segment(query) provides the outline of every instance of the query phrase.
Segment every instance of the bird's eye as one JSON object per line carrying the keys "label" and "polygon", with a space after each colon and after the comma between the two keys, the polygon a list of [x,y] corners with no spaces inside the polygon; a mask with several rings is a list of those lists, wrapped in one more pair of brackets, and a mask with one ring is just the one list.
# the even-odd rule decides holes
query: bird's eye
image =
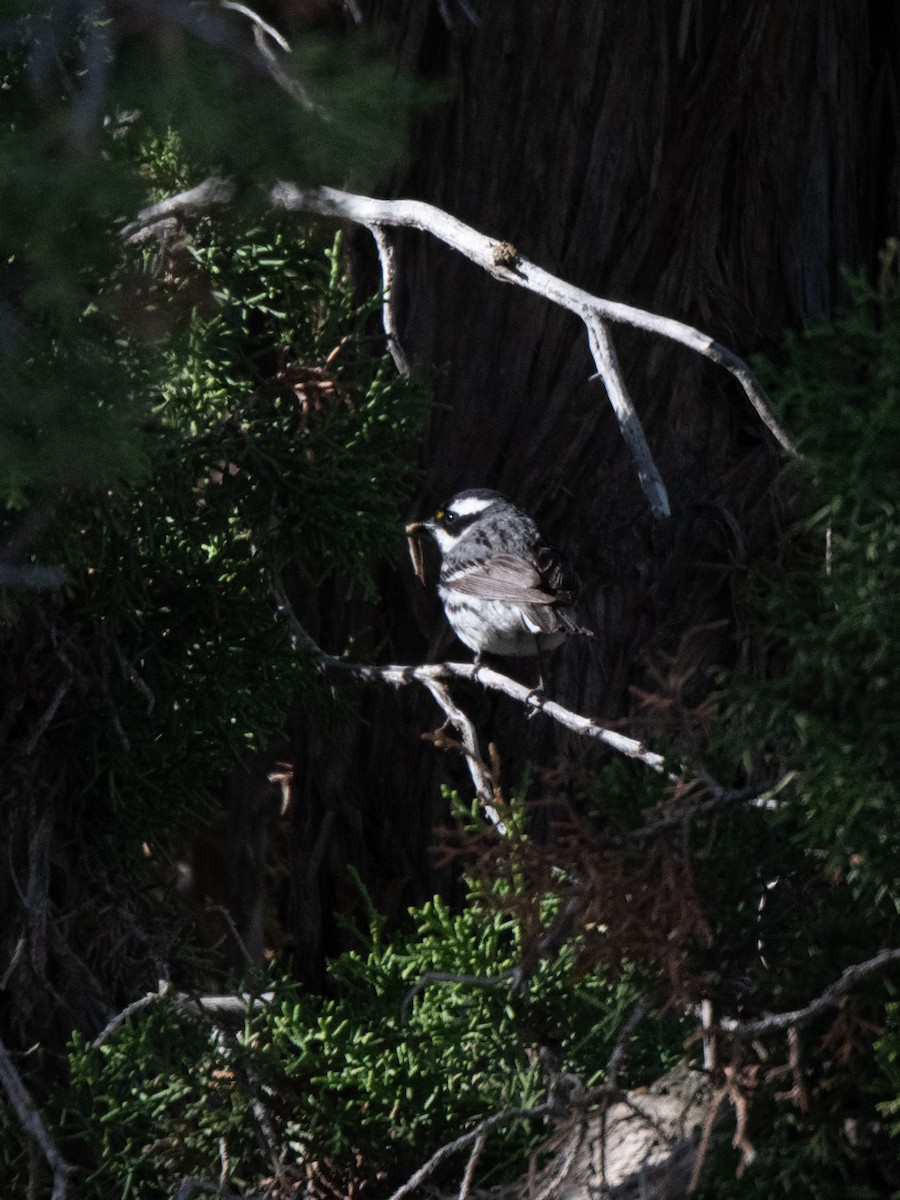
{"label": "bird's eye", "polygon": [[457,514],[452,511],[446,511],[439,515],[439,518],[445,526],[451,526],[457,521]]}

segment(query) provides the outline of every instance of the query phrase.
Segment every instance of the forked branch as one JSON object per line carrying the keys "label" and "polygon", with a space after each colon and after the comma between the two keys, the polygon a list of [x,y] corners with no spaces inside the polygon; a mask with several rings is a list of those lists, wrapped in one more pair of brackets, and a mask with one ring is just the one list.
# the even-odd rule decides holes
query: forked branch
{"label": "forked branch", "polygon": [[[385,230],[392,227],[412,228],[435,236],[500,281],[524,288],[575,314],[584,322],[592,355],[632,458],[642,487],[655,517],[666,517],[670,512],[668,496],[621,372],[608,326],[619,323],[674,341],[720,365],[736,378],[759,416],[779,444],[790,454],[797,454],[793,444],[769,410],[765,393],[744,361],[709,336],[684,323],[594,295],[563,280],[522,257],[513,246],[489,237],[440,209],[423,201],[378,199],[327,187],[302,188],[289,181],[280,181],[268,192],[268,202],[276,209],[314,214],[365,226],[375,239],[383,280],[383,321],[389,348],[401,373],[408,371],[408,361],[397,337],[392,302],[395,269],[392,248]],[[121,230],[128,241],[142,241],[174,218],[192,215],[230,203],[235,193],[234,184],[227,180],[211,178],[200,185],[147,208]]]}

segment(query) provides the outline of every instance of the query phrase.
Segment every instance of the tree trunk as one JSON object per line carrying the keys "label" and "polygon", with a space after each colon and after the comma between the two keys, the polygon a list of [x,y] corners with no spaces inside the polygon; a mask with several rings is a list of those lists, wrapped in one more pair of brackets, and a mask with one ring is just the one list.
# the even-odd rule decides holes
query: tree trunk
{"label": "tree trunk", "polygon": [[[897,74],[900,16],[891,5],[834,0],[811,7],[768,0],[738,9],[719,0],[686,0],[678,6],[620,0],[512,5],[485,0],[477,28],[458,10],[449,30],[437,5],[414,0],[369,0],[364,12],[410,73],[450,80],[454,95],[415,130],[408,168],[390,182],[389,194],[431,201],[576,285],[696,325],[744,356],[777,350],[784,331],[825,317],[843,296],[842,267],[873,269],[878,249],[897,224]],[[697,670],[695,698],[703,693],[703,668],[733,663],[742,649],[732,583],[774,540],[778,518],[771,491],[782,457],[732,377],[687,351],[630,329],[612,330],[623,369],[672,502],[672,518],[653,520],[590,357],[580,321],[519,289],[505,288],[449,249],[417,231],[398,236],[397,303],[401,341],[415,363],[435,376],[436,402],[420,451],[422,482],[408,515],[420,515],[461,487],[488,486],[509,493],[578,564],[598,644],[573,639],[557,654],[557,697],[589,715],[623,719],[642,734],[633,686],[656,688],[669,656],[685,655]],[[388,886],[399,913],[437,883],[426,853],[443,810],[437,784],[465,780],[458,767],[417,739],[439,719],[428,704],[366,694],[357,700],[369,726],[307,742],[299,792],[331,821],[333,881],[316,885],[334,890],[345,861],[357,862],[366,878]],[[417,661],[452,650],[434,595],[421,590],[403,561],[384,579],[383,604],[376,612],[338,602],[329,608],[326,648],[334,649],[367,624],[381,660]],[[473,695],[465,698],[517,783],[526,759],[549,766],[571,741],[540,719],[526,723],[514,706]],[[298,857],[312,853],[301,838]]]}

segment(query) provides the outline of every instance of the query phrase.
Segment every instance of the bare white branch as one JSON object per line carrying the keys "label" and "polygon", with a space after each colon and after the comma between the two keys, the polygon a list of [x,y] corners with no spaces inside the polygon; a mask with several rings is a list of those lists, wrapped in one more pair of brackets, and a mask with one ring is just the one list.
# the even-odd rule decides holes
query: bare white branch
{"label": "bare white branch", "polygon": [[[299,620],[284,590],[276,585],[271,589],[280,615],[289,621],[294,646],[313,656],[322,671],[334,679],[347,678],[360,682],[384,683],[397,688],[416,682],[427,688],[464,736],[474,739],[469,745],[477,752],[477,738],[467,716],[453,704],[445,690],[433,690],[433,684],[442,685],[453,679],[466,679],[477,683],[490,690],[501,692],[522,703],[526,708],[541,712],[576,733],[602,742],[620,754],[637,760],[657,771],[663,771],[665,764],[663,756],[649,750],[640,742],[600,725],[596,720],[579,715],[512,679],[484,665],[446,662],[439,664],[381,666],[350,662],[325,654]],[[480,796],[482,787],[488,787],[487,796],[493,796],[487,775],[472,776]],[[475,759],[467,747],[467,757],[471,764]]]}
{"label": "bare white branch", "polygon": [[471,1190],[476,1167],[487,1140],[487,1134],[481,1133],[474,1143],[465,1171],[458,1195],[458,1200],[468,1200]]}
{"label": "bare white branch", "polygon": [[494,792],[491,779],[481,757],[477,734],[473,724],[466,714],[455,704],[445,683],[434,679],[425,679],[424,684],[446,716],[448,722],[456,728],[460,736],[468,769],[478,797],[484,806],[489,817],[502,834],[505,828],[493,804]]}
{"label": "bare white branch", "polygon": [[286,39],[272,26],[268,23],[257,13],[245,5],[234,0],[220,0],[221,7],[234,11],[247,17],[254,25],[277,44],[282,51],[289,53],[291,48]]}
{"label": "bare white branch", "polygon": [[101,1046],[127,1022],[132,1016],[146,1008],[155,1005],[167,995],[171,987],[167,980],[160,980],[157,991],[148,993],[129,1004],[112,1018],[92,1042],[92,1048],[97,1049]]}
{"label": "bare white branch", "polygon": [[[423,201],[380,199],[326,187],[302,188],[289,181],[279,181],[267,196],[272,207],[291,212],[306,212],[362,225],[372,233],[378,249],[383,279],[383,321],[390,351],[401,374],[406,374],[410,367],[398,340],[392,302],[395,271],[392,250],[384,231],[386,227],[406,227],[429,233],[463,255],[499,281],[520,286],[575,314],[585,323],[591,351],[653,514],[664,518],[670,511],[668,496],[627,389],[608,330],[609,323],[622,324],[674,341],[720,365],[735,377],[766,427],[789,454],[797,455],[793,443],[770,412],[764,391],[745,362],[731,351],[694,327],[629,305],[600,298],[561,279],[522,257],[514,247],[486,236],[447,213]],[[235,193],[233,182],[212,177],[200,185],[145,209],[122,230],[122,236],[133,242],[143,240],[154,227],[173,217],[192,215],[229,202]],[[254,26],[259,47],[273,68],[281,72],[258,21]],[[294,81],[284,79],[282,85],[294,89]],[[240,12],[244,5],[230,4]]]}
{"label": "bare white branch", "polygon": [[594,312],[583,313],[587,329],[590,348],[625,441],[630,451],[641,486],[650,503],[653,515],[659,519],[672,515],[667,491],[653,459],[634,405],[626,389],[607,323]]}
{"label": "bare white branch", "polygon": [[394,286],[396,277],[394,247],[392,242],[381,225],[369,226],[378,251],[382,275],[382,321],[389,351],[399,374],[405,378],[410,374],[409,362],[399,339],[394,312]]}
{"label": "bare white branch", "polygon": [[449,662],[416,666],[389,665],[373,666],[330,659],[325,666],[328,671],[347,675],[359,681],[382,682],[398,688],[416,681],[426,686],[429,681],[446,681],[450,679],[463,679],[478,683],[489,690],[500,692],[520,702],[527,708],[543,713],[564,727],[578,734],[601,742],[622,755],[635,759],[661,773],[666,763],[663,756],[648,749],[639,741],[602,726],[595,719],[581,716],[491,668],[482,665]]}
{"label": "bare white branch", "polygon": [[[274,999],[275,992],[268,992],[255,996],[246,993],[238,995],[228,994],[193,997],[185,993],[173,993],[177,1013],[194,1018],[205,1015],[214,1020],[221,1017],[242,1018],[248,1013],[264,1007]],[[131,1017],[149,1007],[153,1006],[173,994],[169,980],[160,980],[157,991],[147,993],[133,1001],[114,1016],[92,1042],[92,1047],[97,1049],[118,1031]]]}
{"label": "bare white branch", "polygon": [[375,199],[325,187],[304,189],[283,180],[270,191],[271,204],[289,211],[305,211],[361,224],[370,229],[374,224],[407,227],[430,233],[467,257],[498,280],[523,287],[568,310],[586,321],[591,317],[644,330],[680,344],[719,364],[735,377],[766,426],[786,452],[796,456],[796,448],[770,412],[764,392],[747,364],[738,356],[693,326],[622,303],[603,299],[562,280],[514,252],[498,253],[503,245],[424,201]]}
{"label": "bare white branch", "polygon": [[232,180],[215,177],[210,177],[195,187],[167,198],[140,211],[135,219],[124,226],[119,233],[125,240],[131,242],[139,242],[160,223],[170,219],[200,215],[211,208],[222,207],[230,203],[236,194],[236,186]]}

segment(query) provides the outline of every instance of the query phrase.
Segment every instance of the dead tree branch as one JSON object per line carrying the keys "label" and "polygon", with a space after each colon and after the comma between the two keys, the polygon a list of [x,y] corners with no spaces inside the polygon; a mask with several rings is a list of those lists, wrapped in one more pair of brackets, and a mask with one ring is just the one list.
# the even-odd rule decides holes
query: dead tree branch
{"label": "dead tree branch", "polygon": [[284,37],[258,14],[247,6],[234,0],[220,0],[221,7],[234,11],[248,18],[252,24],[254,43],[273,81],[303,108],[326,122],[332,121],[331,114],[313,100],[299,79],[290,75],[283,67],[268,42],[273,42],[284,54],[290,54],[291,46]]}
{"label": "dead tree branch", "polygon": [[[266,992],[258,996],[225,994],[193,997],[185,993],[174,994],[175,1007],[178,1013],[191,1018],[208,1017],[213,1020],[220,1018],[244,1018],[247,1013],[262,1008],[273,1000],[275,992]],[[173,995],[170,983],[166,980],[161,980],[157,991],[147,993],[129,1004],[113,1017],[92,1042],[92,1047],[97,1050],[111,1037],[134,1015]]]}
{"label": "dead tree branch", "polygon": [[[640,742],[602,726],[594,719],[581,716],[489,667],[481,665],[449,662],[438,664],[381,666],[348,662],[328,654],[320,648],[299,620],[284,590],[276,585],[272,589],[278,613],[288,621],[295,647],[312,656],[322,671],[333,679],[346,678],[357,682],[384,683],[397,688],[415,683],[426,687],[453,722],[462,731],[469,725],[473,737],[475,733],[467,717],[453,704],[442,685],[453,679],[463,679],[475,682],[490,690],[501,692],[522,703],[527,709],[543,713],[563,726],[581,735],[601,741],[617,752],[640,761],[660,773],[666,764],[663,756],[649,750]],[[473,779],[480,796],[484,787],[488,796],[494,795],[487,773],[479,772]],[[476,759],[467,753],[468,762],[473,763]],[[477,750],[477,739],[472,746]],[[476,760],[483,765],[480,755]]]}
{"label": "dead tree branch", "polygon": [[97,1050],[126,1023],[132,1016],[141,1011],[156,1004],[169,993],[170,985],[168,981],[161,981],[157,991],[148,993],[129,1004],[112,1018],[92,1042],[92,1047]]}
{"label": "dead tree branch", "polygon": [[[466,713],[453,701],[446,684],[453,679],[469,680],[520,702],[530,712],[540,712],[576,734],[601,742],[617,753],[637,761],[661,774],[666,768],[665,758],[639,741],[605,727],[594,719],[574,712],[485,665],[448,662],[418,665],[369,665],[338,659],[322,650],[300,622],[284,590],[276,585],[272,589],[279,615],[288,621],[295,647],[312,656],[322,672],[332,680],[347,679],[357,682],[382,683],[397,688],[417,683],[426,688],[461,735],[462,748],[475,789],[490,819],[502,833],[502,818],[492,803],[496,796],[492,778],[480,754],[476,730]],[[680,808],[624,836],[628,840],[644,840],[672,829],[682,828],[695,817],[741,802],[761,808],[771,807],[775,796],[795,777],[791,771],[763,793],[754,788],[728,789],[715,781],[703,767],[694,772],[684,767],[677,769],[683,775],[694,774],[712,794],[711,798]]]}
{"label": "dead tree branch", "polygon": [[619,425],[623,437],[630,451],[640,484],[651,505],[651,510],[656,517],[669,517],[671,513],[667,492],[658,473],[633,403],[626,389],[607,322],[589,309],[582,314],[587,329],[590,348],[597,368],[598,377],[602,380]]}
{"label": "dead tree branch", "polygon": [[483,1139],[492,1131],[519,1119],[535,1119],[553,1115],[554,1105],[549,1101],[533,1107],[505,1110],[491,1115],[483,1120],[473,1129],[438,1149],[424,1165],[420,1168],[398,1189],[391,1195],[390,1200],[402,1200],[413,1193],[447,1159],[470,1145]]}
{"label": "dead tree branch", "polygon": [[329,674],[346,676],[360,682],[383,682],[396,688],[417,682],[425,686],[432,681],[443,682],[454,679],[468,680],[479,684],[489,690],[500,692],[523,704],[526,708],[541,712],[562,726],[582,736],[599,741],[622,755],[638,760],[658,772],[663,771],[665,764],[663,756],[650,750],[641,742],[603,726],[593,718],[581,716],[491,668],[482,665],[450,662],[412,666],[393,665],[375,666],[333,660],[323,665]]}
{"label": "dead tree branch", "polygon": [[507,831],[494,802],[497,798],[494,782],[481,756],[477,733],[472,722],[463,710],[455,704],[446,685],[438,680],[431,679],[422,681],[446,716],[446,723],[452,724],[459,732],[462,743],[453,743],[454,748],[462,750],[477,795],[486,814],[502,835]]}
{"label": "dead tree branch", "polygon": [[127,223],[119,233],[127,242],[139,243],[155,235],[157,226],[173,218],[180,219],[202,215],[213,208],[224,207],[233,201],[237,191],[235,183],[231,180],[217,177],[210,177],[195,187],[169,197],[142,210],[134,221]]}
{"label": "dead tree branch", "polygon": [[757,787],[750,787],[725,789],[704,771],[698,771],[695,776],[712,792],[712,796],[696,803],[675,808],[665,816],[628,832],[624,839],[631,841],[642,841],[683,826],[695,818],[729,806],[743,804],[762,809],[776,807],[775,797],[796,776],[796,772],[789,772],[769,788],[761,792]]}
{"label": "dead tree branch", "polygon": [[53,1175],[51,1200],[65,1200],[68,1180],[74,1169],[61,1155],[49,1133],[34,1100],[25,1085],[4,1043],[0,1039],[0,1082],[23,1130],[39,1147]]}
{"label": "dead tree branch", "polygon": [[372,225],[370,230],[377,248],[382,275],[382,323],[389,351],[399,374],[406,378],[410,372],[409,361],[399,340],[394,311],[394,289],[396,273],[394,245],[381,225]]}
{"label": "dead tree branch", "polygon": [[[684,323],[621,303],[602,299],[564,281],[527,260],[511,247],[501,254],[504,246],[432,205],[415,200],[382,200],[324,187],[304,189],[283,180],[270,191],[269,199],[273,206],[288,211],[304,211],[358,223],[370,229],[373,225],[407,227],[429,233],[458,251],[500,281],[521,286],[570,311],[587,322],[607,322],[627,325],[679,343],[721,366],[736,378],[761,419],[782,447],[790,454],[797,454],[792,442],[769,411],[766,395],[745,361],[709,336]],[[605,379],[605,372],[617,373],[614,357],[606,354],[601,333],[598,344],[604,364],[598,368]]]}
{"label": "dead tree branch", "polygon": [[[447,244],[501,282],[522,287],[577,315],[585,323],[590,348],[652,512],[659,518],[671,513],[667,493],[621,373],[608,325],[622,324],[674,341],[709,359],[732,374],[777,442],[791,455],[797,451],[769,410],[765,393],[744,361],[704,333],[681,322],[624,304],[603,299],[564,281],[522,257],[514,247],[486,236],[440,209],[421,201],[376,199],[326,187],[304,188],[283,180],[271,189],[267,198],[272,207],[290,212],[303,212],[355,223],[368,229],[376,242],[383,276],[383,320],[389,348],[400,373],[408,372],[408,362],[398,342],[391,299],[395,269],[392,250],[384,232],[387,227],[405,227],[428,233]],[[122,229],[122,236],[133,243],[148,237],[161,222],[198,213],[231,202],[235,188],[230,181],[212,177],[196,187],[148,207]],[[264,35],[259,25],[254,26],[261,40]]]}
{"label": "dead tree branch", "polygon": [[900,963],[900,948],[884,950],[870,959],[846,968],[838,979],[826,988],[822,993],[803,1008],[783,1013],[769,1014],[752,1021],[741,1022],[726,1018],[720,1021],[721,1028],[735,1039],[757,1037],[801,1026],[838,1004],[841,998],[867,977],[895,963]]}

